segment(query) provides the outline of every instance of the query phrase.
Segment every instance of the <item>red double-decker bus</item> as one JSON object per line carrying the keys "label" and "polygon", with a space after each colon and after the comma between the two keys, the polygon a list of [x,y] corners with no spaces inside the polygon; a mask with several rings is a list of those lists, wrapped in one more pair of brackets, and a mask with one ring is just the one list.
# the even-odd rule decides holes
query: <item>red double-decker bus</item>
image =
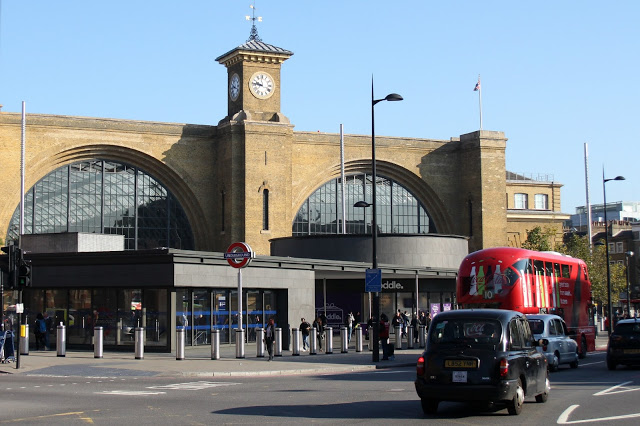
{"label": "red double-decker bus", "polygon": [[585,262],[580,259],[554,252],[540,252],[517,248],[502,247],[481,250],[470,254],[462,261],[457,278],[457,302],[464,308],[490,308],[509,309],[528,314],[550,313],[561,316],[566,322],[570,334],[578,344],[581,358],[585,356],[587,351],[595,351],[595,331],[591,293],[591,284]]}

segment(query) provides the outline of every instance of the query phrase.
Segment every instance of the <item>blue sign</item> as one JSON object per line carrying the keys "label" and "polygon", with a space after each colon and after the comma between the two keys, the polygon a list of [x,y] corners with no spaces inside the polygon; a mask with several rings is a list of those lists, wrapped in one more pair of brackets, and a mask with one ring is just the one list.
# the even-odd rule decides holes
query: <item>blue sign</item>
{"label": "blue sign", "polygon": [[365,292],[382,292],[382,278],[380,269],[366,269],[365,286]]}

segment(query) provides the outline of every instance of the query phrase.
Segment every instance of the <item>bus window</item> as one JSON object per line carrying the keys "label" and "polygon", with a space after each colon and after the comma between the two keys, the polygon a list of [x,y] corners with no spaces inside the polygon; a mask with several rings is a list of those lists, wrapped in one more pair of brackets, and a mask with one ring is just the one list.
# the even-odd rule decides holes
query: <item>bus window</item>
{"label": "bus window", "polygon": [[562,278],[570,278],[570,269],[569,265],[563,264],[562,266],[561,264],[562,270]]}
{"label": "bus window", "polygon": [[551,262],[545,262],[545,272],[548,277],[551,277],[553,273],[553,269],[552,264]]}
{"label": "bus window", "polygon": [[556,263],[554,263],[554,275],[556,279],[559,278],[560,278],[560,264]]}

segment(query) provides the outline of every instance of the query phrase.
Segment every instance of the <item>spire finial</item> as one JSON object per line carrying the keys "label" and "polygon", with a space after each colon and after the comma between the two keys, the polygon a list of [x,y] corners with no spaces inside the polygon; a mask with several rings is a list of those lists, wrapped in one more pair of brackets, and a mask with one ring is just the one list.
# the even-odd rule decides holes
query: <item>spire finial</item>
{"label": "spire finial", "polygon": [[262,17],[258,16],[257,18],[255,15],[256,8],[255,7],[255,0],[254,0],[252,5],[249,6],[252,10],[252,16],[247,15],[245,16],[246,20],[251,21],[252,21],[252,25],[249,39],[247,40],[248,42],[254,40],[259,42],[262,41],[258,34],[257,28],[255,24],[256,20],[259,22],[262,22]]}

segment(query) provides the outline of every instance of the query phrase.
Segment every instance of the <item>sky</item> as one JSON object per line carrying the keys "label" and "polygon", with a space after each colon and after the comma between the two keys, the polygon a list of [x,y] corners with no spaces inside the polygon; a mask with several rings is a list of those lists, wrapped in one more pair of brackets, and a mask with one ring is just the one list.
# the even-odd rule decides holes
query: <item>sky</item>
{"label": "sky", "polygon": [[[292,51],[294,55],[282,65],[281,109],[298,131],[338,132],[341,123],[346,134],[371,134],[371,82],[373,77],[376,99],[398,92],[405,100],[376,105],[376,135],[448,140],[480,129],[479,94],[472,90],[481,75],[483,130],[503,131],[507,138],[506,169],[526,176],[545,177],[562,184],[562,213],[572,213],[586,202],[584,146],[587,142],[591,204],[603,203],[603,179],[623,175],[627,180],[606,183],[606,201],[640,201],[640,170],[636,148],[640,134],[640,86],[637,75],[640,64],[640,2],[636,0],[595,1],[543,0],[536,2],[489,0],[484,1],[384,0],[255,0],[258,33],[263,42]],[[0,103],[4,112],[20,112],[23,100],[29,113],[214,125],[227,115],[227,71],[215,58],[248,41],[253,0],[103,1],[0,0]]]}

